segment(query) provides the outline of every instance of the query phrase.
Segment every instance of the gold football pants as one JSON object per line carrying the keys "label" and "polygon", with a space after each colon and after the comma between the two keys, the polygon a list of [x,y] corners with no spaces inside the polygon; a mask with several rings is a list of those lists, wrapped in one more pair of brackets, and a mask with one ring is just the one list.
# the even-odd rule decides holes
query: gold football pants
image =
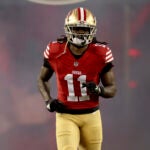
{"label": "gold football pants", "polygon": [[87,114],[76,115],[61,113],[56,113],[56,136],[57,146],[58,150],[101,150],[102,138],[102,125],[100,112],[99,110],[95,111],[95,112]]}

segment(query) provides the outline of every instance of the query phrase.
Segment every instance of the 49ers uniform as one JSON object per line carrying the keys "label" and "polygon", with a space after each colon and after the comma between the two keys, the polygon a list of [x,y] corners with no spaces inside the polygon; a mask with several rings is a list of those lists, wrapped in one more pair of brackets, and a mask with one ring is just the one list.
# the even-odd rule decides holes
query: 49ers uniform
{"label": "49ers uniform", "polygon": [[78,59],[76,59],[66,45],[66,42],[62,43],[56,42],[51,42],[53,43],[49,43],[45,51],[44,52],[44,58],[47,59],[50,65],[56,74],[57,83],[58,91],[58,96],[57,98],[65,105],[67,109],[76,110],[80,110],[90,108],[94,108],[99,106],[98,96],[89,94],[87,91],[86,87],[82,88],[82,83],[92,81],[96,83],[97,84],[99,84],[100,80],[100,74],[106,65],[106,64],[111,62],[113,59],[112,53],[110,49],[110,48],[105,45],[97,43],[98,44],[92,44],[94,43],[89,44],[87,49],[82,56]]}
{"label": "49ers uniform", "polygon": [[[60,110],[56,109],[56,132],[57,150],[101,150],[101,145],[103,138],[102,129],[102,125],[101,116],[99,108],[99,96],[95,94],[88,93],[87,87],[82,87],[83,83],[87,83],[94,82],[97,86],[100,82],[101,75],[106,73],[112,67],[112,63],[113,59],[112,53],[109,47],[97,41],[95,36],[97,28],[96,17],[92,14],[90,10],[80,7],[70,11],[67,15],[65,19],[65,23],[64,27],[65,31],[65,38],[59,41],[49,43],[44,53],[44,66],[49,68],[49,73],[55,72],[56,76],[57,84],[57,99],[62,102],[64,107]],[[71,44],[80,49],[81,48],[87,46],[86,51],[80,56],[75,56],[69,49],[68,44]],[[47,76],[44,78],[48,78],[48,75]],[[103,76],[108,78],[107,76]]]}

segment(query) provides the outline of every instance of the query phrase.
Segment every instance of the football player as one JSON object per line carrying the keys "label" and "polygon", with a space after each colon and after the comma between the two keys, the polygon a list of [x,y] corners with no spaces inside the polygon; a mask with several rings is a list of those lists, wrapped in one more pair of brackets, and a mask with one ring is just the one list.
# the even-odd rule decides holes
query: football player
{"label": "football player", "polygon": [[[111,49],[107,45],[105,42],[98,42],[95,37],[96,31],[96,19],[93,15],[91,11],[85,8],[80,7],[72,10],[67,14],[64,27],[65,31],[65,36],[61,38],[57,39],[57,41],[50,42],[44,52],[44,62],[38,77],[38,86],[42,96],[45,102],[47,110],[51,112],[56,112],[56,136],[57,146],[58,150],[100,150],[101,148],[103,138],[102,129],[102,124],[100,112],[99,107],[100,104],[99,97],[107,98],[111,98],[115,96],[116,90],[115,79],[113,71],[113,60],[114,60]],[[52,76],[54,72],[56,76],[57,86],[57,98],[52,98],[50,92],[49,81]]]}

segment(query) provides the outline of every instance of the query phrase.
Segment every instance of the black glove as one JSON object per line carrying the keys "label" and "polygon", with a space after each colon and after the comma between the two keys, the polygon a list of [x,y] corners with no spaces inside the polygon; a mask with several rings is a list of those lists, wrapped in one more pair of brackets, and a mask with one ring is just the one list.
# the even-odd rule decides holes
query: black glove
{"label": "black glove", "polygon": [[60,111],[64,109],[64,105],[57,99],[52,99],[54,100],[50,100],[46,101],[46,107],[49,112]]}
{"label": "black glove", "polygon": [[101,93],[101,87],[97,85],[93,82],[89,82],[85,83],[82,83],[82,88],[86,87],[88,92],[91,94],[95,94],[100,95]]}

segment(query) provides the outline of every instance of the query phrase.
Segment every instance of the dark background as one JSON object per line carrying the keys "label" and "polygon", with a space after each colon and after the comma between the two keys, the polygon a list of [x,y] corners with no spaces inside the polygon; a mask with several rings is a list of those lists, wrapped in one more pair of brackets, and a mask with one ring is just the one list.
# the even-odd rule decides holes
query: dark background
{"label": "dark background", "polygon": [[[49,41],[54,40],[60,35],[64,33],[63,27],[66,14],[73,8],[81,6],[86,7],[92,11],[97,18],[98,26],[97,37],[102,41],[108,42],[113,52],[115,59],[115,65],[114,70],[116,77],[118,91],[116,97],[112,99],[101,99],[101,105],[100,107],[102,115],[104,135],[103,150],[150,150],[150,121],[149,117],[150,111],[149,107],[150,103],[150,98],[149,94],[150,86],[149,80],[150,72],[149,66],[150,62],[150,1],[138,0],[129,1],[115,0],[88,0],[82,3],[59,6],[34,4],[23,0],[0,0],[0,150],[56,150],[55,131],[55,113],[48,113],[45,108],[42,98],[37,88],[37,78],[40,68],[43,63],[43,52]],[[55,85],[55,75],[51,81],[53,86],[52,90],[52,94],[55,98],[57,92]]]}

